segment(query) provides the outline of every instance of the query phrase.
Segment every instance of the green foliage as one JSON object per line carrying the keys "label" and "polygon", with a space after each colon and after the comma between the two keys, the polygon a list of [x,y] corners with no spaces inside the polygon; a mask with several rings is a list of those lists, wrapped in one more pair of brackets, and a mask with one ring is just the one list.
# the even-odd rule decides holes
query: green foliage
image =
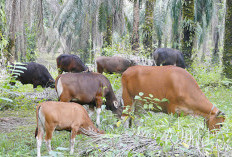
{"label": "green foliage", "polygon": [[29,26],[25,26],[26,38],[27,49],[26,50],[26,61],[25,58],[24,60],[25,56],[21,56],[21,61],[32,62],[30,61],[35,61],[38,55],[36,51],[36,34],[37,34],[36,30],[36,26],[34,25],[30,28]]}
{"label": "green foliage", "polygon": [[4,8],[5,4],[4,6],[5,2],[3,1],[1,1],[0,4],[0,59],[2,59],[5,54],[6,56],[7,51],[6,48],[8,44],[9,41],[8,40],[5,36],[7,30],[6,29],[6,16]]}
{"label": "green foliage", "polygon": [[[124,156],[161,156],[165,153],[172,152],[176,150],[180,152],[179,156],[189,156],[185,153],[193,154],[190,156],[197,156],[196,154],[200,152],[203,156],[227,156],[231,150],[232,146],[231,142],[232,138],[232,112],[231,100],[232,90],[220,85],[225,79],[221,79],[222,66],[211,67],[208,65],[194,63],[193,66],[194,71],[191,72],[200,86],[204,86],[212,82],[220,83],[215,85],[210,85],[202,89],[205,94],[212,103],[218,108],[226,114],[226,119],[221,130],[216,134],[211,134],[204,125],[204,121],[202,117],[184,116],[177,116],[172,114],[156,113],[149,111],[156,105],[148,103],[142,107],[146,112],[135,115],[131,112],[130,116],[134,119],[135,125],[131,128],[126,128],[122,125],[124,121],[118,122],[110,110],[106,110],[103,106],[101,116],[101,125],[100,130],[104,130],[106,134],[103,139],[99,138],[93,138],[82,135],[77,135],[76,140],[74,156],[84,156],[77,154],[88,148],[89,154],[85,156],[115,156],[124,153]],[[16,81],[16,86],[10,90],[4,89],[0,89],[0,97],[10,98],[14,102],[1,101],[0,104],[8,105],[8,110],[0,111],[0,118],[8,117],[17,117],[19,122],[25,122],[19,125],[15,125],[9,132],[3,132],[0,127],[0,156],[36,156],[36,140],[33,134],[35,127],[35,100],[29,100],[24,96],[18,96],[17,93],[24,92],[34,92],[31,85],[23,85]],[[54,132],[52,140],[52,144],[53,154],[60,154],[60,156],[68,156],[70,152],[66,150],[70,145],[69,143],[70,133],[63,131],[61,132]],[[152,143],[148,143],[143,149],[148,150],[141,153],[140,147],[132,147],[134,149],[126,150],[130,143],[140,144],[144,137],[148,138],[157,143],[160,149],[151,148]],[[121,87],[120,74],[104,74],[111,82],[115,94],[119,92]],[[146,95],[141,92],[135,97],[139,101],[147,102],[150,101],[155,102],[168,101],[165,99],[161,100],[150,94]],[[48,155],[45,143],[43,141],[42,148],[42,156]],[[92,115],[91,119],[95,122],[97,117]],[[57,75],[57,71],[53,71],[52,76]],[[0,82],[0,86],[3,87],[5,82]],[[39,88],[38,90],[42,91],[45,89]],[[92,139],[92,143],[88,141]],[[109,147],[113,149],[105,149]],[[21,119],[22,117],[28,120]]]}
{"label": "green foliage", "polygon": [[112,86],[114,92],[116,93],[121,87],[121,74],[115,74],[117,73],[111,74],[103,73],[109,80]]}
{"label": "green foliage", "polygon": [[203,87],[208,86],[220,86],[222,83],[223,78],[222,77],[222,69],[221,65],[214,66],[210,66],[210,63],[201,64],[197,61],[195,61],[192,66],[192,69],[194,69],[190,72],[194,77],[199,85]]}
{"label": "green foliage", "polygon": [[98,15],[99,19],[98,21],[99,31],[102,32],[106,31],[107,23],[107,17],[109,16],[108,13],[109,15],[108,10],[106,4],[102,2],[100,5]]}
{"label": "green foliage", "polygon": [[134,99],[137,100],[142,101],[144,105],[143,107],[147,110],[147,109],[152,110],[159,112],[163,111],[162,110],[161,106],[159,106],[159,103],[166,102],[168,102],[168,99],[164,98],[161,100],[157,98],[156,98],[151,94],[147,95],[149,96],[144,96],[144,93],[140,92],[138,96],[137,94]]}

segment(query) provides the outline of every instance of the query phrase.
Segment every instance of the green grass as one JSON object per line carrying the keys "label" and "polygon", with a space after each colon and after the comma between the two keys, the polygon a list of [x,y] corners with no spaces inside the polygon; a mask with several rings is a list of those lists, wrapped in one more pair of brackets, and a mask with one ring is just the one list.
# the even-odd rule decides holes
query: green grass
{"label": "green grass", "polygon": [[[204,125],[203,118],[190,116],[178,117],[161,113],[146,112],[139,118],[137,118],[140,124],[139,126],[133,125],[133,128],[126,128],[121,125],[117,128],[113,127],[116,125],[117,121],[110,111],[104,110],[101,115],[101,129],[105,131],[107,135],[101,143],[91,142],[91,138],[81,135],[76,137],[75,152],[73,153],[77,154],[87,148],[90,149],[95,149],[88,154],[91,156],[97,156],[101,155],[110,156],[116,156],[122,153],[126,156],[146,156],[146,154],[128,150],[127,151],[126,146],[120,139],[126,135],[131,141],[132,139],[135,143],[141,139],[136,138],[140,136],[156,140],[161,149],[150,151],[150,155],[155,154],[170,153],[174,144],[177,149],[185,149],[186,152],[197,153],[196,149],[201,152],[203,156],[230,156],[232,152],[232,100],[231,102],[232,92],[231,88],[227,88],[221,84],[221,77],[216,76],[215,72],[212,74],[204,69],[199,68],[197,73],[194,71],[194,76],[200,85],[210,83],[206,80],[208,75],[212,75],[211,79],[217,79],[213,82],[218,82],[217,86],[205,86],[202,90],[210,101],[217,107],[226,114],[226,119],[222,128],[217,134],[211,134]],[[34,134],[36,125],[35,116],[35,108],[37,100],[28,99],[23,96],[18,96],[1,91],[0,96],[10,97],[15,102],[0,102],[3,104],[8,104],[9,106],[6,110],[0,111],[0,118],[11,117],[17,117],[21,120],[25,120],[26,117],[29,122],[27,125],[19,125],[10,132],[0,132],[0,156],[36,156],[36,139],[34,138]],[[60,152],[64,156],[68,156],[69,151],[65,150],[57,150],[58,147],[63,148],[69,148],[69,143],[70,133],[65,131],[61,132],[55,132],[52,141],[52,149],[56,152]],[[115,92],[120,91],[120,75],[111,75],[105,74],[109,79]],[[34,92],[32,85],[24,85],[17,83],[15,87],[8,90],[19,93],[24,92]],[[42,145],[42,155],[48,155],[45,144],[44,142]],[[114,148],[105,152],[101,149],[108,146]],[[38,88],[35,92],[43,92],[42,88]],[[119,148],[120,145],[124,145],[123,150]],[[53,71],[52,75],[56,76],[56,71]],[[94,123],[96,116],[92,116]]]}

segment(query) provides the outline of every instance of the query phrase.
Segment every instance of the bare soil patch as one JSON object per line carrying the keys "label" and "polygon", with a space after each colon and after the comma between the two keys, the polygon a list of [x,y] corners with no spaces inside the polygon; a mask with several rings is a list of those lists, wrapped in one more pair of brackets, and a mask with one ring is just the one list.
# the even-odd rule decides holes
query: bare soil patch
{"label": "bare soil patch", "polygon": [[11,132],[18,128],[19,127],[25,126],[29,126],[35,124],[34,121],[35,120],[29,117],[22,118],[18,117],[2,117],[4,118],[0,118],[0,133],[6,133]]}

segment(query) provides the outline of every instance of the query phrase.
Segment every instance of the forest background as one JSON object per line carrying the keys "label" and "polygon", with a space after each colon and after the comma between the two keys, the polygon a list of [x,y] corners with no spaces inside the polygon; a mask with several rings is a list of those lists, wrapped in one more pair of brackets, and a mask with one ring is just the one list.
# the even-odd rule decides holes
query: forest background
{"label": "forest background", "polygon": [[[53,77],[57,76],[55,58],[62,53],[78,55],[86,65],[94,67],[96,57],[103,55],[109,56],[118,55],[143,58],[141,60],[152,60],[151,55],[156,48],[163,47],[175,48],[182,51],[189,71],[195,78],[203,91],[211,101],[227,115],[224,126],[218,134],[210,134],[204,126],[202,119],[189,116],[176,118],[174,115],[156,114],[149,112],[141,117],[142,126],[137,127],[112,129],[116,121],[113,117],[109,119],[109,114],[106,110],[102,115],[103,123],[101,129],[105,130],[109,136],[105,137],[105,143],[101,143],[101,137],[96,143],[82,135],[78,140],[94,142],[85,149],[83,143],[78,144],[76,152],[80,155],[86,154],[95,155],[104,154],[113,155],[139,156],[154,155],[184,155],[211,156],[231,156],[232,112],[231,100],[232,94],[231,88],[232,70],[232,0],[124,0],[5,0],[1,0],[0,5],[0,62],[1,66],[0,99],[0,134],[0,155],[24,155],[35,156],[35,140],[32,136],[35,126],[35,119],[34,110],[37,103],[47,100],[57,100],[54,90],[38,88],[34,92],[30,85],[23,85],[18,82],[14,88],[8,84],[10,75],[5,71],[8,62],[26,62],[35,61],[46,65]],[[54,138],[53,146],[62,148],[57,152],[66,154],[64,147],[68,147],[67,133],[59,133]],[[116,94],[120,96],[120,76],[103,74],[109,78]],[[132,141],[130,145],[125,141]],[[44,155],[46,151],[44,146]]]}

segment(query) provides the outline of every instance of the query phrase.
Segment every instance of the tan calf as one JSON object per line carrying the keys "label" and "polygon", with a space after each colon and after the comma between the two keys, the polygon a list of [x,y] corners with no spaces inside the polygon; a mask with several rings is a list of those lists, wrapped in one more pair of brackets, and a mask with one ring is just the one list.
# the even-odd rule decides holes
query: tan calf
{"label": "tan calf", "polygon": [[37,140],[37,157],[41,156],[40,149],[44,132],[46,132],[45,140],[49,153],[51,150],[51,140],[54,130],[62,130],[71,131],[70,148],[70,154],[73,154],[74,150],[74,148],[75,136],[79,134],[85,134],[87,133],[82,130],[92,131],[98,133],[104,133],[104,131],[100,131],[95,127],[93,123],[89,117],[87,112],[84,108],[84,107],[76,103],[47,101],[49,102],[44,102],[39,104],[37,107],[36,111],[37,127],[35,132],[35,136]]}
{"label": "tan calf", "polygon": [[209,130],[216,129],[220,129],[221,125],[217,124],[224,122],[225,118],[223,113],[209,101],[199,87],[197,83],[191,75],[185,70],[181,68],[173,66],[163,66],[159,67],[145,66],[134,66],[129,68],[123,73],[122,78],[122,85],[123,91],[122,96],[125,106],[132,106],[134,102],[134,97],[140,93],[138,92],[143,92],[145,97],[149,97],[149,94],[151,94],[156,98],[161,100],[164,98],[168,99],[168,102],[164,102],[157,104],[162,108],[161,112],[168,113],[176,113],[181,114],[182,112],[186,115],[188,114],[195,115],[199,115],[204,117],[206,121],[207,126]]}

